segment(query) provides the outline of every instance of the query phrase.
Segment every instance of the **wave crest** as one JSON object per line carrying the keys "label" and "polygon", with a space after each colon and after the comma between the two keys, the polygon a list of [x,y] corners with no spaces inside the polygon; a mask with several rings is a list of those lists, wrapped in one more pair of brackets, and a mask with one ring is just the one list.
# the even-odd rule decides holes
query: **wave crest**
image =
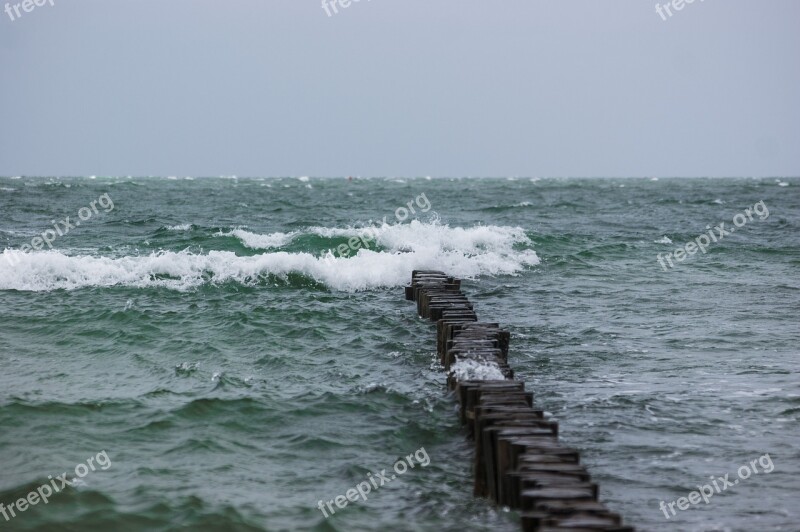
{"label": "wave crest", "polygon": [[[470,228],[452,228],[446,225],[414,221],[409,224],[359,228],[310,228],[303,232],[327,236],[371,236],[382,250],[360,249],[348,257],[319,256],[306,252],[273,251],[251,256],[239,256],[230,251],[211,251],[206,254],[187,252],[160,251],[146,256],[102,257],[84,255],[69,256],[57,251],[22,252],[7,250],[0,256],[0,290],[45,291],[100,286],[161,287],[185,291],[209,283],[236,282],[253,285],[265,276],[288,277],[291,273],[306,276],[335,290],[355,291],[404,285],[413,269],[439,269],[464,278],[486,275],[514,274],[540,262],[524,230],[518,227],[478,226]],[[265,246],[271,248],[290,242],[295,234],[276,233],[263,235],[238,230],[231,233],[250,247]]]}

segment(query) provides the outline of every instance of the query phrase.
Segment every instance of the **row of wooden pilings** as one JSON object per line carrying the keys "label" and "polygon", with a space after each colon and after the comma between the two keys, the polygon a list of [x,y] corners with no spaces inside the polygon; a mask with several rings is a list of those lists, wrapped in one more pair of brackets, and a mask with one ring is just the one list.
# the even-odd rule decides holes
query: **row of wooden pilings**
{"label": "row of wooden pilings", "polygon": [[[523,531],[551,532],[560,531],[583,532],[595,531],[633,532],[633,527],[623,526],[621,518],[598,501],[598,487],[581,464],[578,451],[562,445],[558,440],[558,425],[533,406],[533,393],[526,391],[524,382],[513,380],[513,372],[508,365],[510,333],[495,323],[480,322],[469,300],[460,290],[461,281],[438,271],[413,271],[411,285],[405,288],[406,300],[416,301],[418,314],[437,323],[437,350],[440,362],[448,373],[448,385],[460,402],[460,419],[475,442],[474,465],[474,496],[489,497],[498,504],[520,511]],[[459,371],[460,365],[478,371]]]}

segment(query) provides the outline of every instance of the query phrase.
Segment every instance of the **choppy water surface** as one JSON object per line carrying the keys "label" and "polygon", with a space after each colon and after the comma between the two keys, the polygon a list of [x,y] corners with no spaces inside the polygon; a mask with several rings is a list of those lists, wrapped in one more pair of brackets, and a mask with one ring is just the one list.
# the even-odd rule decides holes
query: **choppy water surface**
{"label": "choppy water surface", "polygon": [[[536,403],[559,418],[563,440],[580,450],[608,505],[642,530],[799,530],[800,453],[798,355],[800,181],[795,179],[676,180],[440,179],[290,179],[0,178],[0,293],[0,502],[8,505],[86,460],[105,450],[111,466],[90,472],[76,485],[0,524],[1,530],[175,530],[518,530],[517,517],[471,496],[470,444],[465,442],[435,359],[433,330],[401,296],[413,268],[441,269],[468,279],[464,285],[480,316],[507,325],[513,333],[510,363],[536,394]],[[417,467],[327,520],[316,507],[423,446],[431,460],[426,468]],[[666,520],[658,505],[686,496],[712,476],[731,474],[768,452],[775,470],[750,477],[699,505]],[[748,208],[754,216],[731,234],[665,271],[656,259],[697,238]],[[44,231],[80,220],[41,251],[23,253],[18,250]],[[349,248],[355,236],[370,247],[339,255],[326,251]],[[397,225],[395,210],[410,203],[416,212]]]}

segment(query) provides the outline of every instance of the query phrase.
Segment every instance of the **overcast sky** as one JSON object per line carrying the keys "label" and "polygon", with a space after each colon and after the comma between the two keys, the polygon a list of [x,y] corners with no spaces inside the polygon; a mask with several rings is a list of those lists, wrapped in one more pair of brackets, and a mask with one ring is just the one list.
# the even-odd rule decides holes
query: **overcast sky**
{"label": "overcast sky", "polygon": [[663,21],[652,0],[362,0],[328,17],[319,0],[58,0],[15,15],[0,14],[0,175],[370,176],[800,176],[800,2],[796,0],[696,0]]}

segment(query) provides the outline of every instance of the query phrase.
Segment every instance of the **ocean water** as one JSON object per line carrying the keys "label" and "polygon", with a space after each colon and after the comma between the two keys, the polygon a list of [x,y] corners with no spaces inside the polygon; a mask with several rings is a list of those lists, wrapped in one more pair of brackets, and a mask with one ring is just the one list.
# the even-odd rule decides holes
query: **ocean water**
{"label": "ocean water", "polygon": [[[413,269],[440,269],[460,277],[479,315],[513,331],[509,363],[534,392],[536,404],[559,420],[562,440],[579,449],[608,506],[641,530],[800,530],[800,352],[800,179],[578,179],[40,178],[0,178],[0,300],[0,502],[6,507],[65,472],[75,479],[77,464],[95,462],[76,483],[6,520],[0,514],[0,530],[270,530],[519,530],[518,515],[472,497],[470,451],[435,359],[433,329],[402,296]],[[421,448],[430,459],[326,519],[317,507]],[[739,480],[736,470],[767,454],[772,466],[669,518],[659,508],[724,475]],[[678,262],[673,252],[723,223],[736,230]],[[19,251],[44,231],[51,245],[34,241],[41,250]]]}

